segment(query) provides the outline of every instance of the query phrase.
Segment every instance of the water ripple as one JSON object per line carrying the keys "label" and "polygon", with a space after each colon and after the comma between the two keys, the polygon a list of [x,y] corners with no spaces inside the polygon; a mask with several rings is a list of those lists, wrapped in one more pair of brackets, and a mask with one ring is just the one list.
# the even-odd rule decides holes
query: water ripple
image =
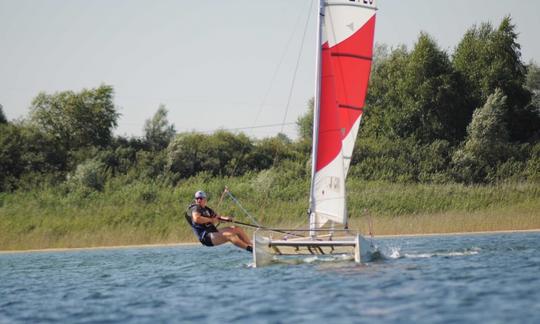
{"label": "water ripple", "polygon": [[117,323],[134,322],[143,323],[166,322],[245,322],[254,323],[305,322],[384,322],[395,323],[502,322],[527,323],[540,322],[540,276],[540,234],[527,234],[385,239],[377,241],[380,254],[374,261],[360,265],[337,258],[306,258],[294,265],[281,263],[263,268],[250,268],[250,255],[231,246],[211,248],[198,247],[104,250],[14,254],[0,255],[0,323],[24,322]]}

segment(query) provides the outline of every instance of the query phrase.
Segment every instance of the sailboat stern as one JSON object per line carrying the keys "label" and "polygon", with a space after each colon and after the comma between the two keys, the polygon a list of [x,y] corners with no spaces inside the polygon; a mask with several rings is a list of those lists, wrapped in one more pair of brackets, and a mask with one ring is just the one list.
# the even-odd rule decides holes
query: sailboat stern
{"label": "sailboat stern", "polygon": [[262,235],[260,235],[259,231],[255,231],[253,235],[253,252],[252,250],[253,258],[253,265],[255,268],[269,265],[273,262],[275,253],[272,251],[270,238]]}
{"label": "sailboat stern", "polygon": [[261,267],[269,265],[273,263],[301,263],[306,261],[310,262],[318,259],[322,260],[328,258],[336,260],[353,260],[357,263],[368,262],[373,248],[371,243],[361,235],[352,235],[335,237],[332,235],[319,235],[315,238],[309,237],[299,237],[274,239],[257,231],[254,235],[253,263],[255,267]]}
{"label": "sailboat stern", "polygon": [[362,236],[358,234],[357,234],[355,239],[354,260],[356,263],[360,264],[360,263],[368,261],[371,257],[371,256],[374,251],[374,249],[373,244],[366,239]]}

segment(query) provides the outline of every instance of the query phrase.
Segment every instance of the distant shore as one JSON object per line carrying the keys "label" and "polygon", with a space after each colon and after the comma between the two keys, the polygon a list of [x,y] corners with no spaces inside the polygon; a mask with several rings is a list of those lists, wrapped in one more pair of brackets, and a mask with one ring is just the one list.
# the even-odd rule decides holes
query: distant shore
{"label": "distant shore", "polygon": [[[190,243],[173,243],[151,244],[120,245],[116,246],[103,246],[89,247],[67,248],[27,249],[29,250],[6,250],[0,251],[0,254],[38,253],[57,252],[80,251],[106,250],[119,249],[146,248],[175,247],[198,246],[198,243],[188,242]],[[540,233],[540,229],[530,229],[528,230],[509,230],[491,231],[469,232],[445,233],[412,234],[386,235],[378,235],[374,236],[375,239],[380,238],[418,237],[431,236],[453,236],[476,235],[504,234],[525,233]]]}
{"label": "distant shore", "polygon": [[106,246],[83,247],[71,248],[53,248],[39,249],[17,250],[4,250],[0,251],[0,254],[23,253],[48,252],[54,252],[77,251],[105,250],[116,249],[146,248],[167,247],[172,247],[195,246],[199,243],[163,243],[161,244],[142,244],[128,245]]}
{"label": "distant shore", "polygon": [[[236,189],[236,196],[242,198],[242,207],[254,214],[256,220],[267,227],[282,228],[306,228],[306,201],[307,181],[294,182],[280,189],[276,187],[273,191],[255,190],[260,184],[259,177],[216,179],[209,182],[202,178],[195,178],[174,189],[167,185],[148,184],[142,181],[132,183],[128,186],[108,187],[101,191],[80,195],[76,192],[62,192],[53,188],[40,188],[30,191],[19,191],[0,195],[0,251],[57,251],[53,249],[83,249],[97,247],[171,246],[198,243],[184,217],[185,209],[194,191],[198,188],[207,188],[212,195],[211,206],[221,214],[233,216],[240,222],[251,223],[234,202],[229,199],[218,202],[224,183]],[[500,233],[540,229],[540,187],[535,183],[505,183],[495,186],[467,186],[455,184],[404,184],[372,181],[368,182],[352,178],[349,182],[348,195],[349,229],[365,234],[372,232],[376,237],[422,235],[452,235],[476,233]]]}
{"label": "distant shore", "polygon": [[528,229],[526,230],[508,230],[486,231],[464,232],[442,233],[438,233],[416,234],[408,234],[386,235],[375,235],[374,238],[382,238],[405,237],[411,237],[434,236],[455,236],[478,235],[502,234],[526,233],[540,233],[540,229]]}

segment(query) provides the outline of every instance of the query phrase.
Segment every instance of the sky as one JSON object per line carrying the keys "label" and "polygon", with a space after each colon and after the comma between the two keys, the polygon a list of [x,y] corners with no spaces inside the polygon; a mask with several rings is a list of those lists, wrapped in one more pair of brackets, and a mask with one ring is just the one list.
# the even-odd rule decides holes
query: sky
{"label": "sky", "polygon": [[[177,132],[192,131],[211,132],[218,129],[241,131],[252,137],[263,138],[282,132],[294,139],[297,135],[295,120],[307,111],[307,103],[314,91],[315,45],[316,25],[315,20],[316,0],[91,0],[0,0],[0,103],[8,120],[27,118],[32,99],[40,92],[52,93],[69,90],[78,91],[106,84],[113,86],[115,93],[114,101],[120,115],[115,134],[125,136],[142,136],[145,120],[150,119],[162,103],[168,110],[168,120],[175,125]],[[537,33],[540,28],[540,0],[411,0],[378,0],[375,42],[393,47],[403,44],[411,48],[422,30],[435,39],[441,48],[451,54],[467,29],[483,22],[490,22],[496,26],[504,16],[510,15],[517,29],[523,61],[540,63],[540,46]]]}

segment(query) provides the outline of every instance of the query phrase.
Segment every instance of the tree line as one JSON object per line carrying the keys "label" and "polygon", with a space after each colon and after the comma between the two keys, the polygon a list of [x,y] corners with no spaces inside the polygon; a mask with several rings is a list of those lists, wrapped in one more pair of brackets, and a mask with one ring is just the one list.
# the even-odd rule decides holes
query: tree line
{"label": "tree line", "polygon": [[[507,16],[496,28],[487,23],[469,28],[451,55],[438,47],[435,39],[422,32],[411,50],[403,46],[392,48],[382,45],[376,46],[365,111],[351,166],[351,176],[363,179],[408,182],[425,182],[494,183],[507,180],[540,181],[540,69],[535,63],[523,63],[514,25]],[[173,185],[192,176],[203,173],[213,176],[235,176],[267,170],[292,180],[309,175],[313,108],[313,101],[309,100],[307,112],[297,120],[299,138],[293,141],[283,134],[259,140],[222,130],[209,135],[194,132],[178,133],[168,120],[166,106],[160,106],[152,117],[145,122],[143,137],[125,137],[112,135],[120,116],[114,104],[114,89],[107,84],[96,88],[37,95],[32,102],[28,116],[19,121],[7,121],[0,104],[0,190],[32,189],[36,186],[62,184],[69,190],[102,190],[109,180],[115,178],[162,181]]]}

